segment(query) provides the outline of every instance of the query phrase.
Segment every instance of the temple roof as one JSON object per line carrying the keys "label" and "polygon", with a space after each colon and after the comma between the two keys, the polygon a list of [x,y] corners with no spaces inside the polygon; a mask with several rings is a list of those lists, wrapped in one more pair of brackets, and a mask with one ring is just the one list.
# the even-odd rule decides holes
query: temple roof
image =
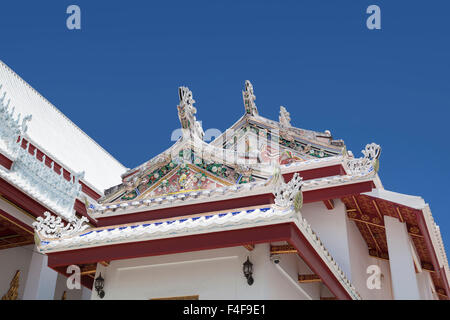
{"label": "temple roof", "polygon": [[348,293],[351,298],[357,300],[362,299],[343,271],[322,243],[307,221],[292,208],[282,209],[275,207],[264,207],[255,209],[230,212],[224,212],[185,218],[184,217],[160,221],[155,221],[110,227],[90,229],[82,232],[57,239],[42,239],[39,245],[39,250],[47,254],[67,250],[73,250],[132,242],[137,242],[176,237],[231,230],[261,226],[288,223],[294,223],[332,273]]}
{"label": "temple roof", "polygon": [[85,172],[84,180],[91,188],[100,193],[105,189],[120,182],[120,175],[127,169],[113,157],[38,92],[34,89],[4,63],[0,60],[0,98],[5,97],[5,105],[10,99],[11,105],[15,110],[15,115],[20,114],[24,117],[30,114],[33,120],[28,123],[27,140],[51,158],[67,168],[70,172]]}
{"label": "temple roof", "polygon": [[122,183],[105,191],[105,197],[98,201],[104,205],[133,200],[138,201],[162,196],[227,187],[241,184],[268,180],[273,175],[275,168],[280,166],[284,168],[328,161],[334,159],[339,161],[344,156],[348,156],[343,140],[333,140],[330,131],[319,132],[292,127],[289,112],[282,105],[278,122],[260,116],[255,103],[256,98],[250,81],[246,81],[243,95],[245,114],[234,124],[222,134],[209,144],[203,141],[204,133],[200,123],[196,118],[197,109],[193,106],[195,102],[192,92],[186,87],[179,87],[180,102],[177,108],[181,125],[182,137],[165,151],[139,166],[129,170],[122,175]]}
{"label": "temple roof", "polygon": [[[165,151],[143,164],[123,174],[121,184],[108,190],[99,202],[90,204],[88,211],[102,227],[94,228],[82,227],[82,221],[71,221],[72,225],[66,225],[67,232],[60,233],[62,226],[55,228],[54,217],[38,218],[37,229],[40,241],[39,250],[50,254],[66,251],[211,233],[287,223],[294,223],[354,299],[359,296],[301,214],[300,207],[309,195],[309,202],[341,199],[345,205],[349,219],[354,220],[368,246],[369,255],[385,259],[387,250],[381,241],[385,235],[383,215],[394,216],[398,214],[401,221],[405,220],[415,235],[414,240],[424,267],[434,269],[433,280],[439,291],[448,290],[449,268],[439,228],[434,221],[428,206],[420,197],[409,196],[384,190],[377,174],[381,149],[376,143],[368,144],[362,152],[363,157],[355,158],[352,153],[347,151],[342,141],[333,139],[328,131],[323,133],[291,127],[290,116],[285,107],[281,107],[279,123],[259,116],[251,83],[247,80],[243,94],[245,114],[223,134],[209,144],[203,141],[203,130],[195,115],[194,99],[189,89],[181,87],[179,91],[180,99],[178,109],[183,136]],[[237,199],[245,197],[253,199],[270,194],[270,202],[266,196],[263,204],[248,204],[239,208]],[[231,207],[219,209],[206,203],[211,202],[216,203],[231,201]],[[201,206],[204,211],[188,212],[188,206]],[[163,218],[154,214],[156,210],[172,212]],[[319,170],[320,174],[307,178],[306,172]],[[380,233],[375,241],[372,233]],[[357,189],[346,188],[360,185]],[[342,188],[349,191],[339,193]],[[381,199],[378,204],[373,198]],[[385,206],[381,211],[378,205]],[[366,224],[371,218],[370,227]],[[137,219],[135,214],[142,214]]]}

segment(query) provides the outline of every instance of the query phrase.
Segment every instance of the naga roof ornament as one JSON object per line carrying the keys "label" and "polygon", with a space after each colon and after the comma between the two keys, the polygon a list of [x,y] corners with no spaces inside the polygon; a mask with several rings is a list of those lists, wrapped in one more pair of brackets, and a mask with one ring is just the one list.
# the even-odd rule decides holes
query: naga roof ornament
{"label": "naga roof ornament", "polygon": [[66,225],[62,222],[61,217],[52,215],[47,211],[44,213],[45,219],[42,217],[38,217],[34,223],[32,224],[38,237],[38,242],[43,238],[59,238],[81,232],[88,228],[90,226],[87,224],[88,220],[86,217],[76,218],[78,217],[74,216],[69,219]]}
{"label": "naga roof ornament", "polygon": [[258,111],[255,103],[256,97],[254,94],[254,91],[253,86],[249,80],[245,80],[245,89],[243,92],[243,97],[245,109],[246,114],[249,114],[253,116],[258,115]]}
{"label": "naga roof ornament", "polygon": [[288,208],[293,207],[296,212],[299,212],[302,206],[303,202],[303,197],[301,188],[303,184],[303,180],[298,173],[295,173],[292,178],[288,183],[285,183],[281,175],[276,181],[276,184],[273,193],[275,197],[274,201],[275,201],[274,207],[281,210],[284,210]]}
{"label": "naga roof ornament", "polygon": [[178,106],[178,113],[182,128],[184,138],[192,138],[195,136],[203,141],[204,132],[202,128],[201,123],[197,121],[195,115],[197,111],[194,105],[195,101],[193,97],[192,91],[185,87],[179,87],[179,94],[180,102]]}
{"label": "naga roof ornament", "polygon": [[347,163],[348,168],[353,175],[360,174],[365,174],[369,173],[373,171],[377,172],[379,168],[379,157],[381,153],[381,148],[377,143],[372,143],[366,145],[364,150],[362,150],[364,157],[360,158],[352,159],[348,160]]}
{"label": "naga roof ornament", "polygon": [[291,119],[290,114],[286,109],[284,106],[280,106],[279,122],[282,127],[291,127],[291,122],[290,124]]}

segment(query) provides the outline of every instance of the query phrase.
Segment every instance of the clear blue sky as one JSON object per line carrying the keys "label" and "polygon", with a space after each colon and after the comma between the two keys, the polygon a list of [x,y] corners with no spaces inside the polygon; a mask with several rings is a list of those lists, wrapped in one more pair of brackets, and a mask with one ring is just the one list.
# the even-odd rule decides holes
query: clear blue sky
{"label": "clear blue sky", "polygon": [[[329,129],[335,137],[343,139],[357,157],[367,143],[376,142],[382,146],[380,175],[386,190],[421,196],[430,204],[435,219],[440,224],[448,253],[450,246],[449,184],[450,178],[449,162],[450,156],[448,125],[450,110],[450,1],[315,0],[305,1],[120,1],[15,1],[2,2],[0,24],[0,58],[127,167],[139,165],[168,147],[172,130],[179,126],[176,107],[178,101],[177,86],[184,85],[192,88],[198,111],[197,118],[203,122],[204,129],[213,128],[224,130],[244,113],[241,91],[247,78],[254,84],[260,115],[277,120],[280,105],[287,106],[294,126],[321,131]],[[81,30],[72,32],[66,28],[66,7],[71,4],[79,5],[82,13]],[[373,3],[381,7],[382,29],[371,31],[366,28],[366,8]]]}

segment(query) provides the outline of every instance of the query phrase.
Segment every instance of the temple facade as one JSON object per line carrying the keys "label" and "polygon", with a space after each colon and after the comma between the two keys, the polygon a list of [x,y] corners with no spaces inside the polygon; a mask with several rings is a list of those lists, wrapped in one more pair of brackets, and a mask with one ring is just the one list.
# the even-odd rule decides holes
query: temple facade
{"label": "temple facade", "polygon": [[[353,155],[342,140],[334,139],[330,131],[320,132],[294,127],[286,107],[281,106],[278,121],[265,118],[259,112],[252,84],[247,80],[242,90],[244,115],[210,143],[205,143],[202,125],[196,118],[197,112],[192,92],[186,87],[179,87],[178,115],[181,126],[178,139],[164,151],[136,168],[128,169],[123,166],[3,63],[0,62],[0,260],[0,294],[6,299],[272,299],[325,300],[395,299],[448,300],[450,272],[441,234],[428,205],[421,197],[402,194],[384,189],[379,176],[381,147],[373,142],[368,143],[359,155]],[[74,142],[70,153],[65,146],[66,140]],[[69,286],[80,281],[80,289]]]}

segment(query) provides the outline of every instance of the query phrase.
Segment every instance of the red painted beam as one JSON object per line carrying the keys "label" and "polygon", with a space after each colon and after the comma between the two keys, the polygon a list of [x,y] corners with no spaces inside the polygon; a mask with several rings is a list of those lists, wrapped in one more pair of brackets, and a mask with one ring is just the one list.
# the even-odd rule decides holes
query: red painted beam
{"label": "red painted beam", "polygon": [[333,187],[327,188],[308,191],[303,193],[304,203],[314,202],[321,201],[329,199],[336,199],[351,195],[360,194],[360,193],[372,191],[374,185],[372,181],[363,182]]}
{"label": "red painted beam", "polygon": [[196,214],[224,210],[232,210],[236,208],[240,208],[252,206],[271,204],[274,202],[274,198],[272,194],[263,194],[261,195],[257,195],[225,200],[208,202],[160,209],[135,213],[113,216],[98,217],[97,220],[98,226],[105,226],[128,223],[146,221]]}
{"label": "red painted beam", "polygon": [[298,253],[312,271],[320,277],[322,281],[329,289],[333,293],[337,299],[342,300],[351,300],[351,297],[341,284],[339,282],[329,268],[309,242],[298,228],[293,226],[291,238],[289,242],[297,249]]}
{"label": "red painted beam", "polygon": [[424,236],[424,240],[428,250],[434,270],[435,270],[441,280],[444,284],[444,288],[446,292],[446,296],[450,298],[450,289],[446,275],[444,269],[439,267],[439,264],[436,253],[433,246],[429,231],[426,225],[424,215],[423,217],[423,212],[419,210],[415,210],[415,213],[419,228],[420,232]]}
{"label": "red painted beam", "polygon": [[139,169],[135,170],[131,172],[128,174],[122,176],[122,179],[126,179],[128,177],[134,174],[140,170],[137,170]]}
{"label": "red painted beam", "polygon": [[[29,233],[34,234],[34,229],[30,226],[23,222],[19,220],[13,216],[6,212],[1,209],[0,210],[0,216],[4,217],[7,220],[11,221],[12,223],[17,225],[28,231]],[[1,218],[0,220],[1,222]]]}
{"label": "red painted beam", "polygon": [[82,192],[83,192],[95,200],[97,200],[102,196],[90,188],[82,182],[80,182],[82,187]]}
{"label": "red painted beam", "polygon": [[424,238],[423,238],[428,249],[433,267],[437,274],[440,275],[439,270],[440,270],[438,261],[437,256],[433,248],[433,245],[431,240],[430,235],[425,222],[422,211],[418,210],[415,210],[416,220],[417,220],[419,229]]}
{"label": "red painted beam", "polygon": [[309,180],[314,179],[325,177],[340,175],[346,175],[346,174],[345,170],[341,164],[337,164],[339,165],[334,165],[330,166],[317,168],[313,169],[303,170],[285,174],[283,174],[285,181],[290,181],[294,173],[298,172],[301,177],[305,180]]}
{"label": "red painted beam", "polygon": [[13,162],[13,161],[4,155],[0,153],[0,165],[1,165],[7,169],[10,170],[12,166]]}
{"label": "red painted beam", "polygon": [[444,288],[446,292],[447,298],[447,300],[450,300],[450,289],[444,268],[442,266],[439,271],[440,276],[444,285]]}
{"label": "red painted beam", "polygon": [[281,241],[285,241],[289,240],[291,232],[291,225],[288,223],[282,224],[210,233],[137,242],[119,244],[51,253],[48,253],[48,264],[51,268],[73,264],[84,264],[95,263],[101,261],[109,261],[179,253],[238,246],[249,243],[260,243]]}
{"label": "red painted beam", "polygon": [[334,209],[334,201],[333,199],[329,199],[327,200],[323,200],[323,202],[327,209],[330,210]]}
{"label": "red painted beam", "polygon": [[[106,226],[146,221],[196,214],[224,210],[234,210],[232,209],[261,205],[269,205],[274,203],[274,197],[272,193],[263,194],[239,198],[186,205],[182,206],[159,209],[134,213],[111,216],[98,217],[97,222],[98,226]],[[358,183],[322,189],[307,191],[303,193],[304,203],[314,202],[340,198],[351,195],[371,191],[374,185],[372,181]]]}

